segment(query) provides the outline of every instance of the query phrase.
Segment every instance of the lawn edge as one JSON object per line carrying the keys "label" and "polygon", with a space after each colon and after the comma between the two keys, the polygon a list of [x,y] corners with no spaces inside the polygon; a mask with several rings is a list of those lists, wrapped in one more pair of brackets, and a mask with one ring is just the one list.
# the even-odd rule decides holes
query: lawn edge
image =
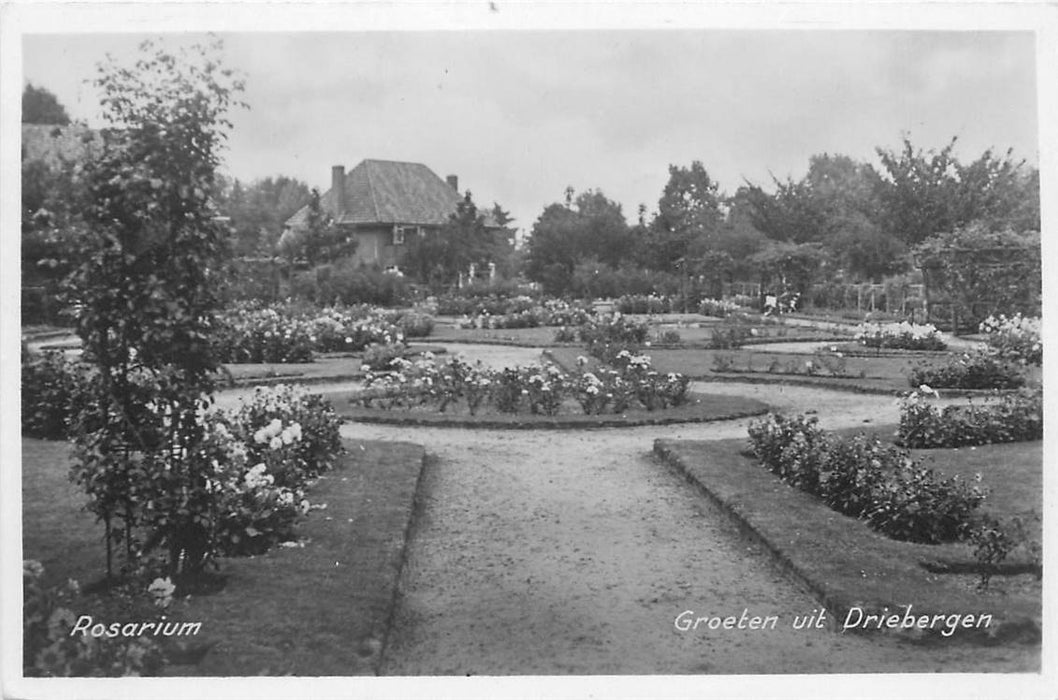
{"label": "lawn edge", "polygon": [[[742,534],[762,547],[784,573],[794,579],[807,590],[832,614],[829,629],[840,633],[839,619],[844,619],[850,608],[857,604],[869,610],[886,607],[899,614],[906,604],[887,599],[864,601],[862,595],[840,583],[829,584],[816,575],[809,555],[799,552],[796,543],[786,548],[779,541],[779,533],[769,530],[768,525],[740,508],[736,497],[726,497],[720,490],[701,478],[679,453],[680,445],[695,442],[669,439],[655,439],[653,450],[655,455],[711,501],[737,526]],[[985,631],[960,631],[959,642],[986,645],[1012,640],[1039,644],[1042,635],[1039,609],[1032,614],[995,605],[996,627]],[[859,532],[854,528],[845,528],[846,537],[862,540],[870,546],[896,553],[901,546],[914,546]],[[917,641],[952,641],[955,637],[943,638],[936,629],[929,632],[895,629],[875,633],[899,636]],[[811,499],[808,495],[789,487],[772,477],[781,487],[771,496],[776,502]],[[815,511],[822,517],[843,517],[819,503]],[[952,594],[950,611],[969,600],[968,596]],[[931,600],[924,604],[914,603],[916,614],[931,614]],[[864,559],[852,560],[844,559],[845,569],[854,568]],[[915,563],[925,573],[927,560],[923,558]],[[868,634],[860,630],[852,630],[853,634]],[[831,547],[829,551],[838,551],[841,547]],[[909,556],[901,552],[900,560]],[[724,465],[730,469],[739,465]]]}

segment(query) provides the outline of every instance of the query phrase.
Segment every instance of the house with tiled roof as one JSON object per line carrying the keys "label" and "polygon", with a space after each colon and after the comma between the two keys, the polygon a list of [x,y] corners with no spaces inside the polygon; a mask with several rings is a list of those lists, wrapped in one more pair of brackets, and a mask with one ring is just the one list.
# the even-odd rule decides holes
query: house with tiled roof
{"label": "house with tiled roof", "polygon": [[[444,181],[425,165],[418,163],[365,159],[347,173],[343,165],[332,166],[331,188],[320,196],[320,208],[341,228],[358,242],[354,256],[358,262],[390,268],[398,265],[407,244],[413,236],[424,236],[441,228],[455,211],[462,198],[458,190],[458,178],[451,174]],[[283,238],[288,240],[306,229],[308,224],[309,208],[306,204],[285,222]]]}

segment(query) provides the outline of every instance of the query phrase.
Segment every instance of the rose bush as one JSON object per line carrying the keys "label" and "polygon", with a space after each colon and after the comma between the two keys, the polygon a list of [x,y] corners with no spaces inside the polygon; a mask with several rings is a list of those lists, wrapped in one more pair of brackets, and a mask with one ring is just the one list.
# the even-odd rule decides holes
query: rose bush
{"label": "rose bush", "polygon": [[998,317],[990,316],[981,323],[979,328],[982,333],[986,334],[986,341],[999,357],[1005,360],[1022,364],[1041,365],[1043,352],[1042,341],[1042,319],[1037,317],[1023,316],[1019,313],[1011,317],[1002,315]]}
{"label": "rose bush", "polygon": [[964,483],[956,478],[942,479],[907,452],[896,447],[882,445],[878,439],[862,435],[852,438],[840,438],[819,429],[815,417],[773,415],[750,425],[749,432],[751,448],[761,464],[788,483],[819,497],[831,507],[843,513],[866,520],[873,528],[894,539],[924,543],[956,541],[967,537],[974,527],[973,514],[986,495],[978,486]]}
{"label": "rose bush", "polygon": [[588,370],[586,358],[579,358],[576,371],[568,374],[554,365],[534,365],[493,370],[479,363],[471,364],[458,357],[440,363],[429,353],[417,361],[397,360],[389,372],[369,372],[357,402],[366,407],[411,409],[426,406],[441,413],[462,404],[472,416],[487,405],[502,413],[528,413],[552,416],[577,407],[586,414],[598,414],[607,411],[622,413],[637,403],[647,410],[661,410],[687,403],[689,379],[678,373],[661,374],[652,369],[649,357],[623,351],[616,356],[616,366]]}
{"label": "rose bush", "polygon": [[935,326],[931,324],[915,324],[904,321],[897,323],[864,323],[857,328],[855,337],[863,346],[877,348],[919,350],[943,350],[947,347]]}
{"label": "rose bush", "polygon": [[372,344],[386,345],[403,342],[406,337],[421,337],[432,332],[433,318],[415,311],[400,312],[386,311],[367,306],[331,307],[318,308],[310,306],[287,304],[264,306],[255,302],[240,302],[226,309],[219,317],[216,331],[215,348],[221,361],[231,363],[287,363],[312,361],[314,353],[333,352],[358,352]]}
{"label": "rose bush", "polygon": [[950,448],[998,443],[1037,440],[1043,437],[1043,396],[1042,387],[1029,388],[978,404],[974,403],[939,408],[929,401],[929,396],[939,396],[933,388],[924,385],[901,402],[901,413],[897,441],[907,448]]}

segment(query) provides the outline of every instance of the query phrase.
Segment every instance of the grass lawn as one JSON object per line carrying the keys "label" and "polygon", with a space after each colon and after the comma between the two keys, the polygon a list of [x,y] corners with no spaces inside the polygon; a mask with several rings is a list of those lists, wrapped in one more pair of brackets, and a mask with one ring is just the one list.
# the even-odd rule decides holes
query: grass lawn
{"label": "grass lawn", "polygon": [[[762,542],[782,564],[810,589],[835,617],[841,620],[852,606],[901,612],[910,603],[918,613],[991,613],[996,621],[983,638],[967,633],[963,636],[977,642],[1005,638],[1038,641],[1042,586],[1031,574],[993,576],[989,591],[976,591],[976,574],[940,573],[935,563],[944,562],[949,570],[967,571],[975,564],[968,544],[925,545],[894,541],[870,529],[865,522],[831,511],[817,498],[783,483],[747,454],[746,439],[711,441],[656,440],[655,451],[709,497],[717,501],[748,534]],[[934,466],[939,472],[970,477],[979,470],[991,492],[982,509],[997,516],[1022,514],[1041,503],[1042,442],[979,447],[975,450],[915,451],[935,457]]]}
{"label": "grass lawn", "polygon": [[[833,376],[826,373],[811,375],[803,373],[804,364],[813,357],[802,354],[764,352],[752,349],[717,350],[691,348],[649,348],[644,350],[652,359],[654,368],[661,372],[680,372],[694,379],[808,384],[882,393],[911,390],[906,376],[917,359],[884,357],[878,358],[846,358],[846,374],[853,376]],[[552,349],[551,354],[560,365],[567,368],[574,367],[577,356],[587,354],[583,347]],[[717,355],[731,364],[729,371],[718,371]],[[766,371],[773,366],[774,372]]]}
{"label": "grass lawn", "polygon": [[[307,384],[330,381],[337,379],[351,379],[363,377],[362,364],[362,354],[329,353],[318,356],[315,361],[304,363],[244,363],[223,365],[237,385],[248,385],[297,380],[301,384]],[[429,351],[437,354],[445,352],[444,348],[433,345],[410,343],[408,347],[409,356]]]}
{"label": "grass lawn", "polygon": [[[181,620],[202,622],[202,632],[195,640],[212,648],[196,665],[173,666],[166,670],[173,675],[216,676],[294,674],[302,676],[374,674],[377,670],[388,627],[424,454],[421,446],[405,443],[344,441],[348,453],[337,467],[314,484],[307,493],[311,503],[327,505],[326,509],[313,510],[297,531],[303,547],[279,547],[262,556],[220,560],[224,589],[177,604]],[[46,582],[58,583],[71,576],[84,584],[102,577],[105,565],[101,526],[79,508],[84,498],[66,478],[67,443],[23,439],[23,499],[24,557],[38,559],[45,565]]]}

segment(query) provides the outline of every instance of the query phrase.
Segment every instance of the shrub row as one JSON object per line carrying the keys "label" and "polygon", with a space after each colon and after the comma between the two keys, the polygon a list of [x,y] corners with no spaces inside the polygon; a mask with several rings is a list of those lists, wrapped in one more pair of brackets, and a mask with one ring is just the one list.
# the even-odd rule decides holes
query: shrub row
{"label": "shrub row", "polygon": [[863,346],[878,348],[916,350],[946,350],[946,345],[940,336],[935,326],[931,324],[915,324],[904,321],[897,323],[869,323],[861,324],[856,333],[856,338]]}
{"label": "shrub row", "polygon": [[460,327],[466,328],[510,329],[549,326],[576,326],[587,322],[592,318],[593,310],[589,307],[576,305],[560,300],[549,300],[540,305],[536,305],[523,309],[495,315],[485,311],[464,317],[460,322]]}
{"label": "shrub row", "polygon": [[500,371],[485,367],[479,362],[471,365],[458,357],[439,363],[430,354],[415,363],[400,359],[393,361],[391,372],[369,372],[364,390],[355,400],[365,407],[377,406],[385,409],[427,407],[442,413],[462,404],[472,416],[483,407],[490,406],[500,413],[528,413],[554,416],[573,403],[586,414],[621,413],[638,404],[649,411],[682,405],[687,401],[688,379],[682,375],[672,373],[663,375],[653,370],[648,357],[625,353],[616,367],[587,371],[586,361],[580,362],[576,373],[565,373],[554,365],[505,368]]}
{"label": "shrub row", "polygon": [[950,358],[945,365],[937,367],[926,364],[920,364],[912,369],[909,375],[909,382],[912,387],[927,385],[934,388],[974,389],[1012,389],[1024,386],[1025,380],[1020,366],[1004,360],[994,351],[980,351]]}
{"label": "shrub row", "polygon": [[311,362],[315,353],[340,351],[357,352],[374,343],[386,344],[400,342],[406,337],[422,337],[432,332],[433,318],[417,311],[385,311],[370,307],[299,307],[291,304],[265,306],[254,303],[238,303],[219,315],[214,344],[220,361],[228,363],[282,363]]}
{"label": "shrub row", "polygon": [[911,457],[908,451],[882,444],[877,438],[860,435],[850,438],[840,438],[819,429],[815,417],[771,415],[749,427],[750,444],[760,462],[785,482],[820,498],[830,507],[844,514],[864,519],[875,529],[894,539],[922,543],[937,543],[959,540],[972,530],[971,517],[984,498],[984,493],[975,485],[968,485],[955,478],[943,479]]}
{"label": "shrub row", "polygon": [[[917,391],[902,403],[897,442],[908,448],[950,448],[998,443],[1038,440],[1043,438],[1043,394],[1041,386],[982,403],[940,408],[931,404]],[[928,386],[922,390],[933,391]]]}

